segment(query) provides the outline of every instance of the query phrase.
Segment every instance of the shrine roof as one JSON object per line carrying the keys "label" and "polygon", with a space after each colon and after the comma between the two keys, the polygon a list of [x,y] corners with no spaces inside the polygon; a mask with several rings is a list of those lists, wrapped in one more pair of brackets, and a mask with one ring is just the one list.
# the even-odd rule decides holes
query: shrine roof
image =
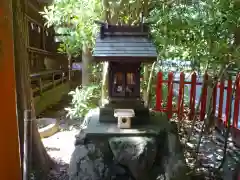
{"label": "shrine roof", "polygon": [[98,37],[96,39],[96,45],[93,52],[93,56],[95,60],[100,61],[120,61],[118,60],[125,61],[123,60],[130,61],[153,61],[157,60],[157,55],[156,48],[149,38],[148,27],[132,26],[107,26],[103,25],[100,32]]}

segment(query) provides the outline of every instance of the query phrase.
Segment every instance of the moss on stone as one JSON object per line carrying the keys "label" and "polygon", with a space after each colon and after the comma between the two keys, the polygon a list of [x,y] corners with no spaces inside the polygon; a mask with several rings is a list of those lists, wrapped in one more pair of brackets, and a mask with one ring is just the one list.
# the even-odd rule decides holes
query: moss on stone
{"label": "moss on stone", "polygon": [[52,89],[45,92],[40,96],[35,97],[34,99],[35,111],[36,115],[38,115],[42,112],[48,107],[51,105],[55,104],[61,100],[63,96],[67,94],[70,90],[70,85],[68,82],[60,85],[59,85]]}

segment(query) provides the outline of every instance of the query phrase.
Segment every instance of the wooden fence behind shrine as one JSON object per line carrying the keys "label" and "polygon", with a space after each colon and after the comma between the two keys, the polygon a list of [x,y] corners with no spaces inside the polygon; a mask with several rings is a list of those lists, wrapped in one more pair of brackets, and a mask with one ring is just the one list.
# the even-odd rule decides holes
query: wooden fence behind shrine
{"label": "wooden fence behind shrine", "polygon": [[[195,114],[199,115],[199,119],[203,121],[207,111],[207,97],[208,95],[207,86],[202,87],[204,80],[200,81],[202,82],[197,81],[197,76],[195,72],[191,76],[190,81],[185,79],[185,75],[182,71],[178,80],[174,80],[174,74],[171,72],[168,73],[168,78],[166,79],[163,78],[163,73],[159,72],[157,76],[156,97],[155,111],[167,112],[169,118],[173,118],[172,117],[175,112],[179,120],[183,120],[183,117],[187,115],[192,120]],[[233,113],[232,118],[232,127],[235,129],[239,129],[238,125],[239,117],[240,95],[240,73],[236,76],[236,80],[232,81],[231,79],[224,81],[219,82],[212,92],[213,110],[215,113],[216,118],[222,122],[226,125],[226,117],[228,117],[230,110],[229,104],[234,102],[232,108]],[[196,91],[197,85],[201,92],[203,87],[202,95],[200,101],[201,102],[199,112],[196,112],[197,101],[196,96]],[[164,103],[163,96],[163,86],[167,84],[167,88],[168,94],[166,99]],[[190,92],[184,92],[185,87],[187,84],[190,89]],[[183,101],[187,99],[183,95],[188,93],[188,103]],[[210,76],[206,73],[203,77],[207,80]],[[233,88],[236,88],[233,98],[232,97]],[[178,84],[178,88],[174,88],[174,84]],[[174,97],[177,97],[177,101],[174,103]],[[225,102],[226,107],[222,107]],[[187,104],[187,109],[183,106]],[[219,98],[216,98],[218,94]],[[226,97],[223,95],[226,94]],[[223,116],[225,113],[225,117]]]}

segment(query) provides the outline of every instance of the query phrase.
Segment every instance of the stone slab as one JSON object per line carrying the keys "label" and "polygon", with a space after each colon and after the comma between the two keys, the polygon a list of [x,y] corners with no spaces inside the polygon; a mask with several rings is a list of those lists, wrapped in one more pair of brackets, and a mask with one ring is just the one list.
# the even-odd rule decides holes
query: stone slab
{"label": "stone slab", "polygon": [[99,109],[97,109],[93,111],[85,118],[83,125],[83,130],[86,135],[87,138],[90,138],[92,136],[100,137],[101,136],[109,137],[130,136],[154,136],[158,135],[160,131],[162,131],[168,127],[169,123],[167,117],[165,114],[163,114],[159,116],[150,116],[149,120],[144,124],[134,125],[133,125],[131,129],[122,129],[118,128],[117,123],[117,122],[112,123],[100,122],[99,119]]}
{"label": "stone slab", "polygon": [[[79,142],[75,144],[76,148],[71,159],[70,166],[70,180],[78,180],[83,178],[95,180],[118,179],[155,180],[160,178],[171,180],[175,180],[180,179],[189,180],[186,174],[189,172],[186,165],[178,136],[178,132],[176,124],[168,121],[166,114],[156,113],[150,113],[150,118],[148,119],[148,123],[134,126],[132,129],[120,129],[117,127],[117,123],[103,123],[99,121],[99,110],[89,112],[86,117],[82,125],[82,128],[77,138]],[[85,149],[91,149],[92,153],[86,153]]]}
{"label": "stone slab", "polygon": [[[147,122],[148,122],[149,116],[149,110],[147,108],[143,107],[139,107],[137,108],[133,108],[135,116],[133,117],[132,118],[132,124],[143,124]],[[120,108],[106,107],[102,107],[101,106],[99,114],[100,113],[99,121],[105,123],[114,123],[118,121],[116,117],[114,117],[114,110]],[[127,108],[123,108],[121,109],[125,109]],[[131,109],[130,107],[129,109]]]}

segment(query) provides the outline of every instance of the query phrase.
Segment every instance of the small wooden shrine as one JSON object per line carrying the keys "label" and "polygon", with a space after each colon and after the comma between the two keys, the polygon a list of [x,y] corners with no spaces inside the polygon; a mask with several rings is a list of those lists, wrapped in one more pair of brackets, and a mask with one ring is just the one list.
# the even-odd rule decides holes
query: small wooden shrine
{"label": "small wooden shrine", "polygon": [[[140,96],[140,73],[141,63],[152,63],[157,60],[157,56],[156,49],[149,37],[149,29],[147,24],[142,24],[138,26],[127,26],[109,25],[104,23],[100,23],[101,27],[100,29],[100,33],[96,40],[96,46],[93,53],[94,60],[97,62],[108,61],[109,63],[109,80],[109,85],[108,89],[109,97],[109,104],[105,107],[102,108],[102,114],[110,113],[109,109],[113,110],[111,114],[117,109],[134,109],[136,117],[136,109],[144,109],[144,106]],[[102,119],[100,116],[100,120]]]}

